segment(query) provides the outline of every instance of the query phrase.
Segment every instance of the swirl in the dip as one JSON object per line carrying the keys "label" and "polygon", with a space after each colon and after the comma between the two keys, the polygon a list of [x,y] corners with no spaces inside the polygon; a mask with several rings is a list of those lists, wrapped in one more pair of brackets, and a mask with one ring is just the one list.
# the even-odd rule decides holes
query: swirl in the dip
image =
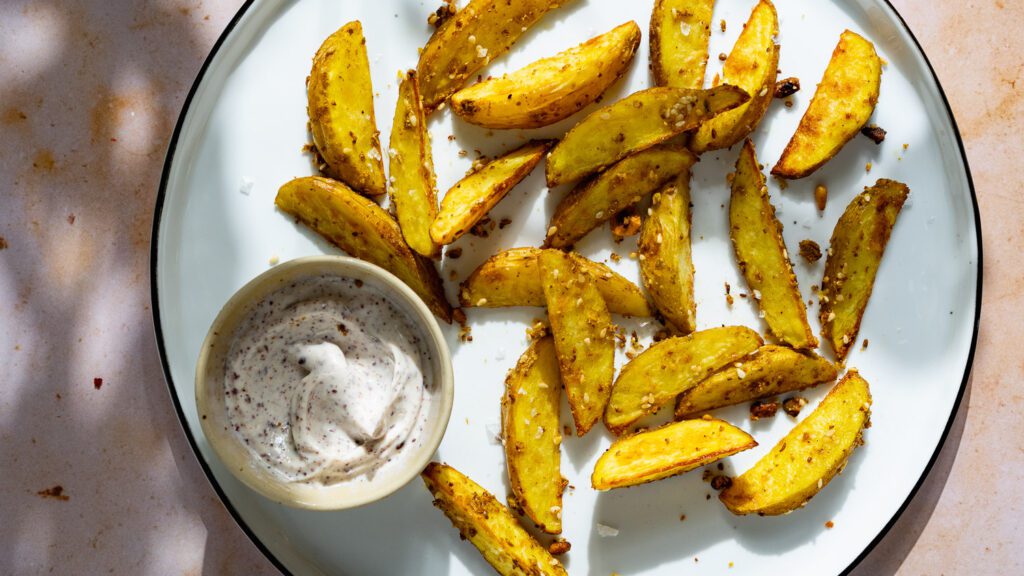
{"label": "swirl in the dip", "polygon": [[401,457],[406,446],[421,440],[432,397],[432,382],[422,368],[431,364],[422,339],[405,314],[380,292],[351,279],[323,276],[289,284],[257,303],[235,334],[226,364],[225,391],[229,423],[259,463],[291,482],[331,484],[370,478]]}

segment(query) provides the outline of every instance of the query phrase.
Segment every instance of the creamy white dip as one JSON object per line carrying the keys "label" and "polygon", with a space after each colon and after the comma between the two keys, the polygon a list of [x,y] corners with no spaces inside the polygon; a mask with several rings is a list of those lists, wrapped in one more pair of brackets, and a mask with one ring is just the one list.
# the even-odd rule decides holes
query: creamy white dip
{"label": "creamy white dip", "polygon": [[287,285],[256,304],[235,333],[227,359],[224,392],[229,424],[251,452],[255,461],[290,482],[329,484],[372,479],[422,440],[432,398],[429,351],[420,332],[403,312],[379,291],[354,280],[322,275]]}

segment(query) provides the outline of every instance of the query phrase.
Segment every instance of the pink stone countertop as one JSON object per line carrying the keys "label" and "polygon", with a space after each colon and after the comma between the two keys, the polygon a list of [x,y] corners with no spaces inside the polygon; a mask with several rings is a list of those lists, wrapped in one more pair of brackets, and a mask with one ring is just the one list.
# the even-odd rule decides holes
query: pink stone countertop
{"label": "pink stone countertop", "polygon": [[[193,456],[178,423],[165,386],[153,334],[148,277],[148,252],[155,196],[168,138],[187,92],[211,46],[241,1],[156,0],[148,2],[5,0],[0,9],[0,261],[0,573],[258,574],[275,572],[224,510]],[[860,574],[1024,574],[1024,391],[1024,360],[1017,355],[1024,336],[1024,224],[1019,163],[1024,154],[1024,99],[1015,83],[1023,81],[1024,3],[1005,0],[936,3],[929,0],[894,0],[934,64],[961,126],[977,188],[984,230],[984,310],[972,384],[939,461],[905,515],[856,572]]]}

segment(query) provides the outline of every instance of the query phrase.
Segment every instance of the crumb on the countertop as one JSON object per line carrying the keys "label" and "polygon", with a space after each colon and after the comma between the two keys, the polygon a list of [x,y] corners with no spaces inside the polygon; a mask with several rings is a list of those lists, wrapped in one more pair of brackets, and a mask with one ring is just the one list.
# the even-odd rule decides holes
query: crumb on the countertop
{"label": "crumb on the countertop", "polygon": [[872,162],[867,162],[865,166],[865,171],[869,173],[871,171],[872,167]]}
{"label": "crumb on the countertop", "polygon": [[784,399],[782,406],[783,410],[791,417],[797,417],[803,408],[808,402],[803,396],[794,396]]}
{"label": "crumb on the countertop", "polygon": [[724,285],[725,289],[725,297],[727,305],[731,307],[734,303],[734,299],[731,293],[731,287],[729,283],[725,281]]}
{"label": "crumb on the countertop", "polygon": [[500,220],[498,224],[498,229],[503,229],[507,226],[513,222],[510,218],[505,217]]}
{"label": "crumb on the countertop", "polygon": [[7,249],[9,245],[4,237],[0,236],[0,250],[2,250]]}
{"label": "crumb on the countertop", "polygon": [[471,327],[466,325],[460,326],[459,333],[459,340],[464,343],[473,342],[473,337],[471,333]]}
{"label": "crumb on the countertop", "polygon": [[750,417],[753,422],[764,418],[770,418],[774,417],[779,407],[778,403],[773,400],[760,400],[753,402],[750,406]]}
{"label": "crumb on the countertop", "polygon": [[865,338],[862,343],[862,350],[864,350],[868,349],[869,344],[869,340]]}
{"label": "crumb on the countertop", "polygon": [[93,380],[93,385],[96,390],[100,390],[104,382],[102,377],[95,377]]}
{"label": "crumb on the countertop", "polygon": [[715,475],[711,481],[711,487],[716,490],[720,491],[725,489],[731,486],[733,482],[731,477],[724,475]]}
{"label": "crumb on the countertop", "polygon": [[808,239],[804,239],[799,242],[799,254],[809,263],[817,262],[821,258],[822,254],[820,246],[815,241]]}
{"label": "crumb on the countertop", "polygon": [[62,501],[68,501],[70,497],[65,494],[62,485],[55,485],[53,487],[41,490],[36,494],[44,498],[50,498]]}
{"label": "crumb on the countertop", "polygon": [[617,262],[621,261],[621,256],[618,254],[614,252],[613,251],[610,255],[610,259],[614,262],[618,263]]}
{"label": "crumb on the countertop", "polygon": [[686,516],[685,514],[681,514],[679,518],[680,522],[682,522],[686,520]]}
{"label": "crumb on the countertop", "polygon": [[721,32],[726,32],[727,26],[727,24],[725,19],[721,19],[720,22],[720,28]]}

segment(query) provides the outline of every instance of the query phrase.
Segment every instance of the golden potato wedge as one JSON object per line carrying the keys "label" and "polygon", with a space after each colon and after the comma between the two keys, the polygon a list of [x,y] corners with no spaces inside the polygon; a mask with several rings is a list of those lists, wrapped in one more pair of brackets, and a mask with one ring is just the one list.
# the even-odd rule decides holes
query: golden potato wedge
{"label": "golden potato wedge", "polygon": [[441,203],[440,210],[430,227],[430,237],[436,243],[442,245],[451,243],[468,231],[490,211],[509,191],[526,177],[540,161],[551,146],[551,141],[533,141],[490,162],[456,183],[445,195]]}
{"label": "golden potato wedge", "polygon": [[430,140],[415,71],[409,70],[402,76],[389,145],[390,197],[395,209],[395,215],[406,241],[412,249],[423,256],[436,257],[440,251],[429,236],[429,229],[438,211],[435,178]]}
{"label": "golden potato wedge", "polygon": [[567,118],[593,102],[625,72],[632,60],[640,41],[641,33],[637,23],[630,21],[584,43],[551,57],[539,60],[519,70],[498,78],[489,79],[456,92],[450,100],[453,112],[470,123],[494,129],[535,128],[546,126]]}
{"label": "golden potato wedge", "polygon": [[893,227],[910,190],[906,185],[893,180],[879,179],[874,186],[866,189],[850,203],[838,221],[831,237],[820,294],[820,317],[823,338],[830,342],[838,360],[843,361],[857,337],[861,321],[873,288],[873,283]]}
{"label": "golden potato wedge", "polygon": [[850,370],[826,396],[812,413],[797,425],[765,456],[751,468],[733,480],[732,485],[721,492],[718,497],[732,513],[739,515],[754,513],[761,515],[781,515],[803,506],[838,474],[842,472],[853,450],[863,443],[862,434],[869,418],[872,399],[868,384],[855,370]]}
{"label": "golden potato wedge", "polygon": [[[541,248],[513,248],[494,255],[478,267],[460,286],[459,298],[461,307],[546,306],[537,258]],[[653,315],[648,303],[640,288],[602,263],[589,260],[575,253],[568,253],[569,257],[596,280],[596,285],[611,313],[627,316],[646,317]]]}
{"label": "golden potato wedge", "polygon": [[578,436],[584,435],[601,416],[611,391],[614,368],[614,331],[608,309],[596,285],[596,280],[568,255],[558,250],[544,250],[537,256],[562,381],[566,391]]}
{"label": "golden potato wedge", "polygon": [[738,264],[770,330],[780,341],[795,348],[816,348],[818,343],[808,323],[805,304],[802,298],[782,236],[782,225],[775,216],[775,210],[770,200],[764,177],[759,168],[752,143],[748,138],[741,151],[731,185],[732,189],[729,208],[730,234]]}
{"label": "golden potato wedge", "polygon": [[675,413],[677,419],[698,417],[707,412],[718,408],[770,397],[815,386],[828,382],[834,382],[837,376],[836,367],[826,359],[807,351],[799,352],[783,346],[765,345],[735,364],[724,367],[695,386],[678,396]]}
{"label": "golden potato wedge", "polygon": [[509,478],[515,499],[526,515],[546,533],[561,534],[562,493],[566,484],[560,473],[560,447],[562,439],[559,416],[561,387],[558,364],[553,339],[549,335],[532,343],[506,378],[504,396],[502,400],[502,434]]}
{"label": "golden potato wedge", "polygon": [[846,30],[842,35],[814,95],[797,128],[771,173],[781,178],[796,179],[808,176],[837,154],[840,150],[868,121],[878,100],[881,75],[881,62],[872,43],[856,33]]}
{"label": "golden potato wedge", "polygon": [[779,31],[776,9],[770,0],[760,0],[753,10],[734,46],[724,63],[722,71],[722,82],[740,87],[749,94],[750,100],[703,123],[688,144],[695,153],[730,147],[750,134],[760,122],[773,98],[778,66],[779,46],[775,41]]}
{"label": "golden potato wedge", "polygon": [[385,178],[378,131],[376,127],[370,71],[361,23],[353,20],[325,40],[314,57],[311,73],[307,80],[308,113],[310,121],[310,128],[315,146],[326,165],[325,174],[341,181],[359,192],[371,195],[380,195],[386,192]]}
{"label": "golden potato wedge", "polygon": [[577,187],[560,201],[550,222],[544,246],[558,248],[567,248],[621,211],[637,204],[648,194],[652,193],[694,164],[698,158],[684,148],[666,145],[660,145],[634,154],[623,159],[592,179]]}
{"label": "golden potato wedge", "polygon": [[714,0],[656,0],[652,11],[649,36],[651,69],[657,85],[676,88],[701,89],[704,81]]}
{"label": "golden potato wedge", "polygon": [[702,122],[720,113],[735,108],[750,99],[744,90],[733,86],[723,85],[707,90],[695,90],[661,87],[642,90],[612,104],[592,112],[571,129],[552,150],[546,162],[546,176],[549,187],[578,181],[613,164],[631,154],[648,148],[696,127]]}
{"label": "golden potato wedge", "polygon": [[276,196],[275,203],[279,209],[292,215],[326,239],[352,256],[379,266],[392,273],[416,292],[433,312],[446,322],[451,323],[452,308],[446,299],[440,278],[432,262],[414,253],[404,241],[398,223],[373,201],[359,195],[340,182],[316,176],[297,178],[283,185]]}
{"label": "golden potato wedge", "polygon": [[607,428],[615,434],[620,434],[643,417],[656,412],[679,394],[696,385],[724,366],[742,359],[763,344],[761,337],[751,329],[739,326],[729,326],[694,332],[684,337],[673,337],[654,344],[623,367],[613,387],[604,418]]}
{"label": "golden potato wedge", "polygon": [[519,0],[512,2],[505,0],[471,0],[466,6],[444,22],[433,34],[421,52],[417,68],[420,79],[425,108],[430,112],[436,109],[450,96],[462,87],[470,77],[493,60],[508,51],[523,33],[548,12],[572,0]]}
{"label": "golden potato wedge", "polygon": [[617,439],[598,460],[591,477],[592,487],[598,491],[631,486],[663,479],[689,471],[737,453],[757,446],[757,442],[746,432],[722,420],[708,418],[671,423],[656,429]]}
{"label": "golden potato wedge", "polygon": [[462,538],[470,541],[493,568],[502,576],[566,576],[566,572],[559,561],[555,558],[522,527],[508,508],[503,505],[490,493],[449,465],[431,462],[420,475],[434,498],[434,505],[442,511],[459,531]]}
{"label": "golden potato wedge", "polygon": [[694,296],[694,270],[692,261],[690,229],[691,221],[689,179],[690,173],[688,167],[652,197],[652,202],[647,218],[643,220],[637,242],[641,278],[656,307],[668,323],[683,335],[696,330],[696,304]]}

